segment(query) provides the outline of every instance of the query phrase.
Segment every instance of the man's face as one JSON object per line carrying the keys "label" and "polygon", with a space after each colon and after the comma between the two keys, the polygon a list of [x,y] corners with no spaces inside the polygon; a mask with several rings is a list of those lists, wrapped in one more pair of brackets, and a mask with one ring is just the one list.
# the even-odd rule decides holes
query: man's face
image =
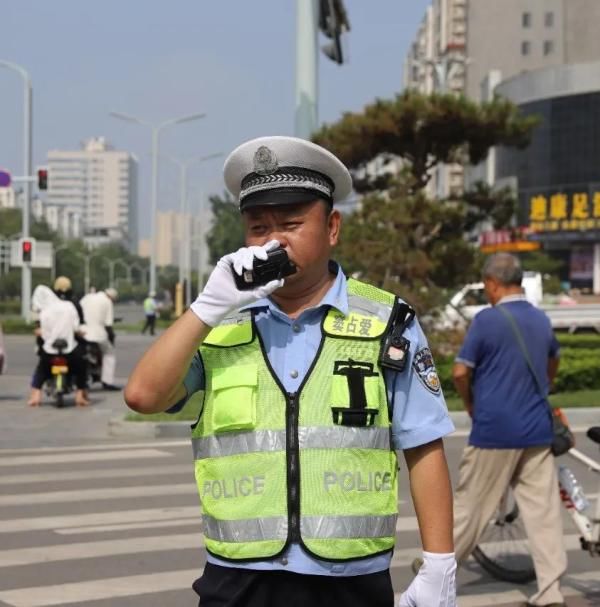
{"label": "man's face", "polygon": [[297,273],[285,278],[285,286],[281,289],[289,293],[306,288],[322,279],[327,272],[331,249],[337,244],[341,219],[338,210],[329,211],[327,205],[321,201],[316,200],[308,203],[257,207],[243,212],[246,235],[246,244],[260,246],[273,239],[277,240],[297,267]]}

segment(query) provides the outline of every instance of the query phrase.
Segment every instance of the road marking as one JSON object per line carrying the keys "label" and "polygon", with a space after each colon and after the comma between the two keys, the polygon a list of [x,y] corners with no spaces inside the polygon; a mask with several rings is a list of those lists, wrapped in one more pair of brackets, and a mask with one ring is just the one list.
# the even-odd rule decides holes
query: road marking
{"label": "road marking", "polygon": [[180,439],[178,440],[166,441],[156,440],[149,442],[111,443],[103,443],[91,445],[85,444],[79,446],[24,448],[1,449],[0,454],[9,453],[13,454],[40,453],[63,453],[77,451],[97,451],[121,449],[137,449],[149,447],[156,448],[175,447],[186,446],[190,447],[191,444],[189,439]]}
{"label": "road marking", "polygon": [[[460,584],[457,589],[458,607],[487,607],[493,605],[506,605],[510,604],[521,605],[528,595],[534,593],[536,589],[535,584],[531,584],[523,591],[513,589],[506,590],[511,584],[495,581],[484,584],[485,593],[477,593],[478,588],[466,583],[464,590],[472,594],[465,594]],[[590,588],[582,590],[576,587],[584,583],[597,583],[598,578],[597,570],[564,576],[561,581],[561,593],[566,597],[588,596],[594,591]],[[396,592],[395,597],[395,603],[400,599],[402,592]]]}
{"label": "road marking", "polygon": [[97,600],[107,600],[122,597],[141,595],[178,590],[189,589],[194,579],[200,576],[202,572],[201,568],[193,569],[122,577],[108,578],[82,582],[0,591],[0,599],[12,607],[45,607]]}
{"label": "road marking", "polygon": [[[83,582],[26,588],[22,588],[0,591],[0,599],[12,607],[48,607],[88,601],[116,599],[122,597],[189,589],[192,581],[202,574],[202,568],[177,571],[101,579]],[[466,595],[458,588],[459,606],[464,607],[483,607],[523,601],[525,594],[517,590],[505,590],[506,584],[494,582],[485,586],[490,591],[482,594]],[[570,583],[593,583],[597,581],[597,572],[593,571],[564,577],[562,586],[563,594],[568,597],[583,596],[582,591],[570,587]],[[395,601],[399,600],[402,593],[395,594]]]}
{"label": "road marking", "polygon": [[151,458],[162,457],[173,457],[172,453],[155,449],[140,449],[136,450],[124,450],[101,452],[84,452],[74,456],[73,453],[68,453],[52,455],[21,455],[5,457],[0,450],[0,466],[37,465],[44,465],[62,463],[75,463],[97,461],[122,460]]}
{"label": "road marking", "polygon": [[54,503],[92,501],[155,496],[190,495],[197,493],[197,488],[191,481],[186,483],[131,487],[89,489],[69,490],[52,492],[21,494],[16,495],[0,496],[0,506],[28,505],[34,503],[38,505]]}
{"label": "road marking", "polygon": [[[410,566],[415,558],[420,557],[422,549],[420,546],[414,548],[402,549],[395,549],[392,558],[391,567],[403,567]],[[564,536],[565,550],[570,551],[577,551],[581,550],[579,535],[573,534]],[[401,545],[401,540],[399,539],[396,543],[397,547]],[[418,529],[416,522],[415,521],[414,530]],[[402,531],[406,531],[409,529],[402,529]]]}
{"label": "road marking", "polygon": [[[581,548],[579,538],[580,536],[576,534],[572,534],[568,535],[564,535],[563,537],[566,550],[571,551],[580,550]],[[515,541],[513,540],[501,540],[494,542],[485,542],[481,544],[484,547],[491,548],[495,551],[502,548],[502,547],[509,546]],[[523,542],[525,539],[523,537]]]}
{"label": "road marking", "polygon": [[43,517],[0,520],[0,533],[11,533],[79,527],[87,525],[116,524],[120,523],[152,521],[198,517],[200,512],[200,505],[195,506],[155,508],[151,509],[128,510],[96,513],[89,513],[77,515],[66,515]]}
{"label": "road marking", "polygon": [[0,567],[20,566],[71,560],[77,560],[120,555],[179,550],[196,548],[200,551],[204,544],[203,537],[200,532],[175,535],[165,535],[90,542],[40,546],[25,548],[2,550],[0,554]]}
{"label": "road marking", "polygon": [[108,469],[73,471],[66,471],[62,472],[50,471],[43,473],[38,473],[7,475],[0,476],[0,485],[9,484],[19,484],[85,480],[91,479],[120,478],[182,474],[189,473],[193,478],[193,465],[190,458],[190,464],[158,465],[147,468]]}
{"label": "road marking", "polygon": [[142,523],[129,523],[109,525],[86,526],[62,529],[55,529],[54,532],[60,535],[70,535],[111,532],[115,531],[138,530],[173,527],[195,525],[200,525],[201,521],[198,508],[196,508],[197,512],[196,516],[182,519],[175,519],[163,521],[153,521]]}

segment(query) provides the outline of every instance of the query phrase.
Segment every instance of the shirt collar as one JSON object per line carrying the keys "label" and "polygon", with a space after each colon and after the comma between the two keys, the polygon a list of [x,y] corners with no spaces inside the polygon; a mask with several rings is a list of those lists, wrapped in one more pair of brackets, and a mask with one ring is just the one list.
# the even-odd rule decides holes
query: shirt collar
{"label": "shirt collar", "polygon": [[[311,309],[318,309],[324,306],[328,306],[336,309],[345,316],[348,314],[348,299],[346,278],[340,266],[336,263],[337,269],[337,273],[334,282],[321,301]],[[272,311],[276,311],[281,312],[279,307],[271,298],[263,298],[247,305],[240,309],[242,311],[260,308],[268,308]]]}
{"label": "shirt collar", "polygon": [[528,301],[525,295],[523,294],[511,294],[513,295],[508,295],[503,297],[498,301],[496,305],[500,304],[505,303],[520,301]]}

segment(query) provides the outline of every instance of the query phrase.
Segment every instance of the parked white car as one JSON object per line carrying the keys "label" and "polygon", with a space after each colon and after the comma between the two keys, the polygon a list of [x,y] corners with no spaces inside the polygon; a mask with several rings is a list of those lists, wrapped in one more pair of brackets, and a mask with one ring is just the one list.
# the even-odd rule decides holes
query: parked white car
{"label": "parked white car", "polygon": [[[484,282],[466,284],[461,290],[454,294],[446,306],[442,315],[442,326],[449,328],[455,326],[461,327],[466,325],[481,310],[489,306],[484,290]],[[524,272],[522,284],[527,300],[537,307],[541,304],[543,295],[542,278],[541,274],[537,272]]]}
{"label": "parked white car", "polygon": [[[553,328],[567,330],[572,333],[579,329],[594,329],[600,333],[600,304],[579,304],[574,300],[566,297],[556,304],[543,304],[542,274],[535,272],[525,272],[522,284],[527,300],[534,305],[543,309],[550,318]],[[465,328],[477,313],[489,305],[485,295],[483,282],[466,284],[461,290],[454,294],[445,308],[436,326],[443,329],[454,328]]]}

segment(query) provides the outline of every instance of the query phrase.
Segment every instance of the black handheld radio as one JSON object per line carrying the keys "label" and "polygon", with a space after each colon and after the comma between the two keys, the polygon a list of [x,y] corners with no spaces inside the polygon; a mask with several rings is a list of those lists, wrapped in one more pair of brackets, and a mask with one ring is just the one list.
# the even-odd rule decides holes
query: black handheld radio
{"label": "black handheld radio", "polygon": [[263,260],[255,259],[251,270],[244,270],[240,276],[232,269],[233,274],[236,286],[239,290],[249,290],[268,283],[273,280],[279,279],[296,273],[297,269],[295,264],[289,259],[285,249],[279,247],[268,252],[268,256],[267,260]]}

